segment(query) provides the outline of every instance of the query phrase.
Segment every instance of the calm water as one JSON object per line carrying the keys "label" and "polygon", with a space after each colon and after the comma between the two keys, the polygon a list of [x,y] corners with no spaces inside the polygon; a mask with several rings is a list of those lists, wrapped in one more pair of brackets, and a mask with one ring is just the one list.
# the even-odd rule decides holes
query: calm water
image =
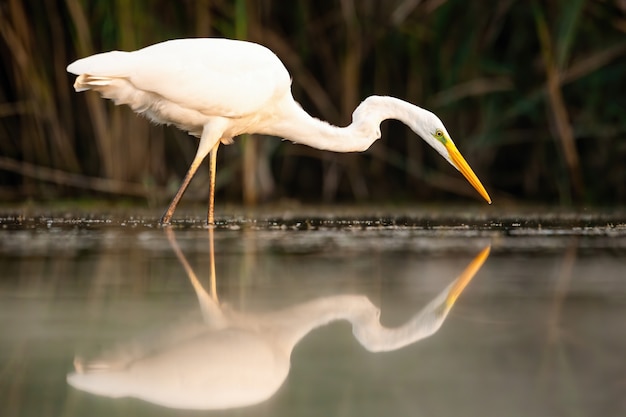
{"label": "calm water", "polygon": [[201,220],[180,220],[169,228],[158,227],[155,219],[119,215],[71,216],[6,215],[0,219],[0,416],[174,416],[193,415],[294,416],[621,416],[626,414],[626,216],[612,213],[495,215],[446,213],[438,215],[408,211],[394,215],[341,214],[337,216],[267,214],[223,220],[212,232],[201,226]]}

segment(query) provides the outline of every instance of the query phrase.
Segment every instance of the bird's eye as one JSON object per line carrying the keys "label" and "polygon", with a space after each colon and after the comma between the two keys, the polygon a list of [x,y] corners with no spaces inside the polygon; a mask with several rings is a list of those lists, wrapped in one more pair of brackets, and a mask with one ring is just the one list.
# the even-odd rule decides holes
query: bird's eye
{"label": "bird's eye", "polygon": [[436,129],[433,135],[434,138],[439,141],[445,145],[447,141],[446,135],[445,135],[443,130],[441,129]]}

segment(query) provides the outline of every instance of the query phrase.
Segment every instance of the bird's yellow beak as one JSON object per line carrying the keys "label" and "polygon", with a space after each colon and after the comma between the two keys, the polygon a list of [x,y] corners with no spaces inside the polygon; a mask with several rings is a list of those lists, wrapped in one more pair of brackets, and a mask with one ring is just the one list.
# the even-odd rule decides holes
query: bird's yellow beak
{"label": "bird's yellow beak", "polygon": [[458,169],[468,181],[489,204],[492,202],[490,197],[478,178],[460,153],[452,141],[447,140],[444,144],[452,160]]}
{"label": "bird's yellow beak", "polygon": [[452,307],[456,300],[467,285],[480,269],[489,256],[491,246],[487,246],[476,256],[457,279],[450,289],[446,301],[446,308],[449,309]]}

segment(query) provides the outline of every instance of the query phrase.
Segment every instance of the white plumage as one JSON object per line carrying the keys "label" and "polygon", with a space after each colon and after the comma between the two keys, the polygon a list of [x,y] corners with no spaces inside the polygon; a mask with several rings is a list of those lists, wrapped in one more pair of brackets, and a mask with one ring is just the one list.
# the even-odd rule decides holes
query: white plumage
{"label": "white plumage", "polygon": [[220,143],[229,144],[237,136],[246,133],[269,134],[320,149],[342,152],[365,151],[376,140],[380,138],[380,123],[389,118],[397,119],[406,124],[460,171],[487,201],[492,202],[483,186],[455,147],[442,122],[433,113],[396,98],[380,96],[369,97],[357,107],[353,114],[353,123],[346,127],[337,127],[309,116],[292,97],[290,75],[278,57],[268,49],[255,43],[217,38],[203,39],[170,40],[131,52],[114,51],[98,54],[75,61],[66,68],[68,72],[78,75],[74,85],[76,91],[94,90],[119,105],[125,104],[156,123],[171,124],[200,138],[198,150],[182,184],[161,220],[165,224],[169,223],[179,201],[198,167],[207,155],[211,153],[211,184],[208,223],[213,224],[213,207],[216,155]]}

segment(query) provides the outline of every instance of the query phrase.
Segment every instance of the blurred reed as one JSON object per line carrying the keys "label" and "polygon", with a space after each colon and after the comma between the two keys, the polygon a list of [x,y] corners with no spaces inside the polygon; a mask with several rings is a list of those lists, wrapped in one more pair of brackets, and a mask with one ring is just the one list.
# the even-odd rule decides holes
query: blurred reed
{"label": "blurred reed", "polygon": [[[350,0],[281,2],[277,0],[151,1],[71,0],[39,3],[8,0],[0,4],[0,199],[9,200],[63,198],[88,195],[100,198],[119,194],[148,199],[169,199],[195,152],[196,140],[172,128],[154,126],[125,107],[118,108],[94,94],[74,94],[65,66],[78,57],[109,49],[135,49],[173,37],[222,36],[260,42],[276,52],[292,73],[294,95],[311,114],[342,126],[350,122],[352,109],[368,94],[385,94],[397,96],[432,110],[442,118],[463,153],[495,199],[567,204],[618,204],[626,202],[626,174],[622,166],[626,156],[626,96],[619,91],[626,72],[626,7],[622,1],[565,0],[478,2],[439,0],[379,2]],[[474,195],[470,187],[435,154],[398,122],[384,123],[383,136],[367,153],[355,155],[333,154],[260,138],[243,139],[240,145],[220,148],[218,183],[219,201],[258,201],[285,198],[307,201],[420,201],[428,198],[451,199],[455,194]],[[197,178],[188,198],[206,198],[207,179]]]}

